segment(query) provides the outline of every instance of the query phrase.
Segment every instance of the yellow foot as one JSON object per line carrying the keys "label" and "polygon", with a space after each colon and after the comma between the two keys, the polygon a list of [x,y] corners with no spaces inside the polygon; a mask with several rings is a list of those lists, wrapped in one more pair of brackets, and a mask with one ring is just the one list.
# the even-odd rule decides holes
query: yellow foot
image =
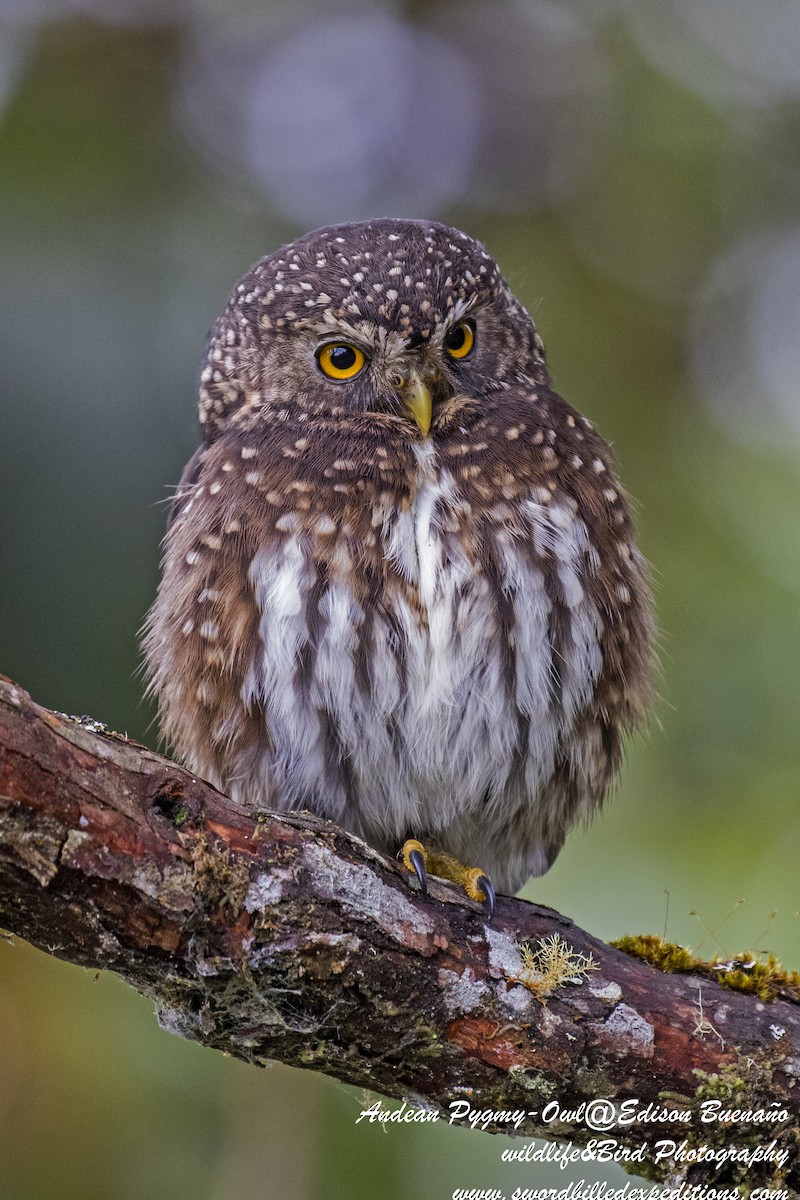
{"label": "yellow foot", "polygon": [[470,898],[482,902],[488,902],[490,921],[493,914],[495,905],[495,893],[494,888],[487,874],[479,868],[469,868],[452,856],[440,851],[428,851],[422,843],[415,839],[408,839],[403,845],[398,855],[406,869],[413,872],[418,878],[423,895],[427,894],[427,873],[458,883]]}

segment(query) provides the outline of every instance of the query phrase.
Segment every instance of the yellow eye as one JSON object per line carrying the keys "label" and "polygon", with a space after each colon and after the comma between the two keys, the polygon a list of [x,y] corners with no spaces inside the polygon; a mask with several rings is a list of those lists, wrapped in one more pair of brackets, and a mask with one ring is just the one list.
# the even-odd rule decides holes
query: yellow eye
{"label": "yellow eye", "polygon": [[317,362],[322,372],[330,379],[340,381],[352,379],[360,373],[365,364],[365,356],[361,350],[348,343],[333,343],[322,347],[317,354]]}
{"label": "yellow eye", "polygon": [[447,352],[453,359],[463,359],[469,356],[474,348],[475,338],[474,325],[469,321],[463,321],[452,329],[444,339],[444,345]]}

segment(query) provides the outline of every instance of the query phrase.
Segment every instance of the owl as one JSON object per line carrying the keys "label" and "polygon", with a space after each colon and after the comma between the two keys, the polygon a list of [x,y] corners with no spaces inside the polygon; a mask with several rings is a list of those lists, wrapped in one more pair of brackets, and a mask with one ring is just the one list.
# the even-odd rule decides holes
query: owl
{"label": "owl", "polygon": [[652,609],[646,569],[607,443],[552,388],[539,333],[483,246],[458,230],[428,221],[384,219],[322,228],[263,258],[240,280],[212,331],[198,391],[202,443],[186,467],[172,506],[159,593],[145,625],[144,656],[165,735],[189,768],[252,810],[311,809],[404,861],[425,882],[427,870],[459,880],[470,894],[493,905],[495,890],[510,893],[551,866],[572,823],[598,809],[618,769],[623,738],[641,719],[651,688]]}

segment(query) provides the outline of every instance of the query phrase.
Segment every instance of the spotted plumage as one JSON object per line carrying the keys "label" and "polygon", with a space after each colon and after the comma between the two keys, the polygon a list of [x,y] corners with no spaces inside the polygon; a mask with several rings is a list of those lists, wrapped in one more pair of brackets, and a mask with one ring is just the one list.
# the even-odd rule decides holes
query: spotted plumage
{"label": "spotted plumage", "polygon": [[198,399],[203,443],[185,470],[173,507],[158,598],[148,618],[144,649],[166,736],[192,768],[253,809],[312,808],[390,852],[411,834],[487,871],[499,889],[510,892],[551,865],[572,822],[598,807],[618,767],[622,737],[640,718],[650,687],[651,608],[645,570],[607,445],[590,424],[551,390],[540,335],[481,245],[456,230],[428,222],[383,220],[322,229],[259,261],[240,282],[212,333]]}

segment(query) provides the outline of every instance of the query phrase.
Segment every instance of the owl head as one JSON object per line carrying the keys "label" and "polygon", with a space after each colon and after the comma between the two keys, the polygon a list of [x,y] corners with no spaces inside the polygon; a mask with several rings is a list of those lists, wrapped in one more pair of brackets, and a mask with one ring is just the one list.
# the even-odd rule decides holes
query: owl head
{"label": "owl head", "polygon": [[313,232],[261,259],[240,281],[212,332],[200,382],[199,413],[205,441],[210,442],[232,423],[257,420],[260,413],[273,415],[291,399],[293,414],[357,417],[378,414],[406,424],[409,436],[426,436],[440,404],[459,393],[476,396],[519,383],[539,384],[548,382],[542,342],[531,320],[500,275],[497,265],[477,241],[454,228],[427,221],[383,219],[328,227]]}

